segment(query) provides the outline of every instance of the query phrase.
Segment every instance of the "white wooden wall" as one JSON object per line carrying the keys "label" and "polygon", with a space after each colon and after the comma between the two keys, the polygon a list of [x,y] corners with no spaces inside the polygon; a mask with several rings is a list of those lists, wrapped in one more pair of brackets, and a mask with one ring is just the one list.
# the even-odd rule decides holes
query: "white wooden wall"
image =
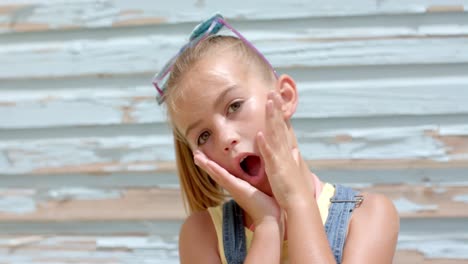
{"label": "white wooden wall", "polygon": [[289,73],[299,81],[300,106],[294,120],[303,154],[310,162],[311,169],[325,180],[342,183],[362,190],[382,193],[393,199],[401,215],[401,232],[395,263],[468,263],[468,0],[339,0],[224,1],[202,0],[145,1],[101,0],[0,0],[0,263],[178,263],[177,236],[181,221],[185,216],[178,189],[171,138],[163,113],[154,101],[155,91],[151,84],[152,76],[186,39],[193,26],[201,20],[219,11],[269,58],[280,73]]}

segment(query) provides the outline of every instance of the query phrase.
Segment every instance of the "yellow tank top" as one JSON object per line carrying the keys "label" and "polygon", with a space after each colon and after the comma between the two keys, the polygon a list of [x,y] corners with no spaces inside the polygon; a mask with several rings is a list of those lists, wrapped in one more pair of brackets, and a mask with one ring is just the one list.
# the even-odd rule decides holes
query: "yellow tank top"
{"label": "yellow tank top", "polygon": [[[222,226],[223,218],[222,209],[222,205],[215,207],[207,208],[214,224],[218,240],[218,250],[223,264],[227,264],[227,261],[225,257],[223,244],[222,233]],[[334,194],[335,190],[334,186],[328,183],[325,183],[319,196],[317,202],[323,224],[325,224],[326,220],[328,216],[328,212],[330,205],[330,198],[332,198]],[[253,233],[249,228],[245,228],[247,250],[250,248],[253,237]],[[282,250],[283,254],[282,255],[281,263],[284,264],[288,263],[287,248],[287,241],[283,241]]]}

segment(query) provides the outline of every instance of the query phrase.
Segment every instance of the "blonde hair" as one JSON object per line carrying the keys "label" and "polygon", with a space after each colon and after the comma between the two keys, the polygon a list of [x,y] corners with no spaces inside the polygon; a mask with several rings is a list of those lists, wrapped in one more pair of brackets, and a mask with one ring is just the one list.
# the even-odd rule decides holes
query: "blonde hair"
{"label": "blonde hair", "polygon": [[[176,87],[180,84],[187,72],[191,70],[195,64],[215,51],[225,52],[227,50],[236,52],[244,59],[247,67],[252,63],[260,70],[261,76],[266,79],[275,79],[274,74],[269,64],[262,59],[259,55],[241,40],[235,37],[215,35],[211,36],[192,47],[185,50],[177,59],[167,82],[167,86],[164,97],[168,110],[168,120],[177,113],[176,98],[180,96],[182,91]],[[180,185],[185,207],[190,213],[207,209],[209,207],[216,206],[222,203],[226,197],[224,190],[204,171],[195,165],[192,152],[187,141],[177,128],[172,123],[177,168]]]}

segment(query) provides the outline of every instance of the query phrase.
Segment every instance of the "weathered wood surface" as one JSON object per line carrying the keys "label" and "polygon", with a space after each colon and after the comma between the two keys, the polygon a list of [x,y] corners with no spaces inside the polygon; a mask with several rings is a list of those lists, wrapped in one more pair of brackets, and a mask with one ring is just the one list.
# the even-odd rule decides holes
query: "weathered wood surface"
{"label": "weathered wood surface", "polygon": [[[0,239],[0,260],[6,263],[148,263],[177,263],[177,238],[176,234],[181,222],[153,222],[149,221],[135,222],[116,222],[108,221],[99,223],[68,223],[67,227],[58,223],[53,227],[15,224],[17,233],[18,225],[22,228],[18,235],[1,234]],[[466,249],[467,237],[458,231],[467,224],[466,219],[462,221],[428,221],[422,220],[404,225],[411,228],[401,230],[399,247],[393,263],[444,263],[451,264],[466,263]],[[25,231],[32,230],[36,231],[42,227],[41,234],[31,233],[26,236]],[[63,235],[56,235],[57,230],[61,231]],[[431,228],[431,234],[427,233],[427,228]],[[442,228],[436,224],[447,225]],[[1,227],[10,227],[6,224]]]}
{"label": "weathered wood surface", "polygon": [[236,1],[232,2],[200,1],[98,1],[80,0],[66,1],[2,0],[0,8],[0,263],[177,263],[177,234],[182,220],[185,216],[175,172],[171,135],[163,112],[155,103],[151,77],[178,48],[196,23],[218,10],[264,53],[280,73],[289,73],[297,80],[301,103],[293,120],[303,154],[312,170],[325,181],[342,183],[364,191],[383,193],[393,200],[400,213],[402,226],[395,263],[468,263],[468,103],[468,0],[366,1],[352,0],[343,5],[342,1]]}
{"label": "weathered wood surface", "polygon": [[[32,236],[0,236],[0,262],[5,263],[85,263],[89,264],[94,263],[178,263],[177,241],[172,237],[120,236],[47,236],[30,235]],[[394,263],[439,264],[456,264],[467,263],[467,261],[462,259],[451,259],[443,256],[445,254],[429,259],[425,258],[415,250],[402,249],[397,251]],[[461,248],[457,250],[461,253]]]}
{"label": "weathered wood surface", "polygon": [[[161,189],[155,188],[133,189],[122,189],[78,188],[65,187],[45,190],[25,189],[9,189],[0,192],[0,220],[5,221],[23,221],[27,222],[34,221],[68,221],[72,220],[89,221],[137,220],[154,220],[182,219],[186,216],[178,189]],[[366,192],[374,192],[384,194],[393,200],[402,218],[459,218],[468,217],[468,186],[456,187],[451,186],[409,185],[381,185],[361,188],[359,184],[354,184],[356,189]]]}
{"label": "weathered wood surface", "polygon": [[[3,0],[0,4],[0,19],[3,32],[38,31],[56,29],[64,29],[114,27],[124,25],[157,25],[199,21],[201,17],[205,17],[222,10],[226,17],[236,19],[263,19],[290,20],[305,17],[328,17],[399,14],[415,14],[439,12],[462,12],[466,10],[467,0],[421,0],[408,2],[403,0],[387,1],[370,0],[360,1],[349,1],[347,5],[342,5],[341,1],[316,1],[312,2],[304,0],[286,1],[278,1],[273,4],[269,1],[264,0],[252,2],[244,0],[220,4],[215,1],[195,1],[181,0],[155,3],[139,0],[130,2],[114,0],[100,1],[75,0],[66,2],[56,1],[47,2],[35,0]],[[182,6],[186,12],[177,12]]]}

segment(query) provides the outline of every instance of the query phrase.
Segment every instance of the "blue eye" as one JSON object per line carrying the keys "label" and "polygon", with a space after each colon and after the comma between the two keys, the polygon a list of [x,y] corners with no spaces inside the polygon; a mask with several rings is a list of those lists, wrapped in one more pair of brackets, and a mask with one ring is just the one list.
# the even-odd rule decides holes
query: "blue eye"
{"label": "blue eye", "polygon": [[204,132],[199,135],[201,136],[199,136],[197,141],[197,145],[203,145],[208,139],[210,135],[211,134],[207,131],[204,131]]}
{"label": "blue eye", "polygon": [[241,106],[242,103],[238,101],[236,102],[235,102],[230,105],[229,104],[228,111],[226,112],[231,113],[236,112]]}

